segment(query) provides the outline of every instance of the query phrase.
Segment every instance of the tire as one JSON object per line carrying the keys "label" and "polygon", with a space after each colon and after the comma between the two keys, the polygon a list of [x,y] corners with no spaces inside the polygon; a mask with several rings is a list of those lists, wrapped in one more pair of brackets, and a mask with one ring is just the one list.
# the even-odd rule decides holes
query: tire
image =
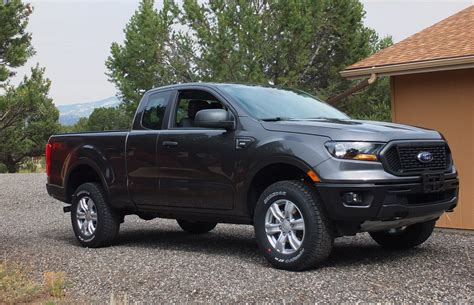
{"label": "tire", "polygon": [[[261,195],[256,206],[254,216],[254,226],[256,238],[260,249],[268,262],[277,268],[292,271],[301,271],[313,268],[327,259],[331,252],[334,239],[334,232],[333,225],[328,216],[321,201],[312,186],[302,181],[282,181],[270,185]],[[279,208],[282,215],[276,212],[275,206]],[[285,218],[276,218],[276,214]],[[288,204],[288,213],[286,210]],[[269,231],[267,236],[267,227]]]}
{"label": "tire", "polygon": [[182,229],[186,232],[193,234],[201,234],[206,233],[212,230],[216,227],[217,223],[213,222],[190,221],[178,219],[177,222]]}
{"label": "tire", "polygon": [[[106,196],[102,186],[97,183],[86,183],[79,186],[74,193],[71,211],[71,220],[74,233],[77,239],[82,246],[92,248],[96,248],[110,246],[118,235],[121,219],[120,215],[109,206],[106,200]],[[92,222],[92,227],[86,224]]]}
{"label": "tire", "polygon": [[432,234],[434,229],[436,220],[425,222],[412,225],[398,231],[392,232],[389,230],[385,231],[369,232],[370,236],[381,246],[388,249],[397,250],[408,249],[419,245],[426,241]]}

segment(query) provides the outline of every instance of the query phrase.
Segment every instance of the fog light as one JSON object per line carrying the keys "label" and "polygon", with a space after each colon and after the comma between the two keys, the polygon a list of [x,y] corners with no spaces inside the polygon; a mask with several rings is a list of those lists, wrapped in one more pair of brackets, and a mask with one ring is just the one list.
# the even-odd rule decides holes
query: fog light
{"label": "fog light", "polygon": [[363,195],[355,192],[347,192],[342,195],[344,204],[349,205],[362,205],[363,201]]}

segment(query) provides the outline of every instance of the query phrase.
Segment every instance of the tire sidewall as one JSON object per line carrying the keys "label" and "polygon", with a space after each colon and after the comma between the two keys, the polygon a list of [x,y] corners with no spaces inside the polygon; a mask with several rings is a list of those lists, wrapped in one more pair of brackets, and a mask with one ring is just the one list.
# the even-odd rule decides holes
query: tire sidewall
{"label": "tire sidewall", "polygon": [[[282,187],[271,187],[264,192],[259,199],[255,212],[254,220],[255,232],[258,243],[266,258],[276,266],[282,268],[290,268],[299,264],[300,261],[304,260],[307,253],[307,245],[311,243],[311,239],[313,238],[314,232],[311,228],[315,227],[313,224],[314,218],[310,210],[305,203],[305,199],[303,195],[296,191],[288,187],[280,186]],[[300,248],[295,252],[291,254],[283,254],[274,249],[267,238],[265,230],[265,223],[266,213],[269,207],[275,202],[281,199],[287,199],[294,203],[300,211],[304,219],[305,227],[304,239]]]}

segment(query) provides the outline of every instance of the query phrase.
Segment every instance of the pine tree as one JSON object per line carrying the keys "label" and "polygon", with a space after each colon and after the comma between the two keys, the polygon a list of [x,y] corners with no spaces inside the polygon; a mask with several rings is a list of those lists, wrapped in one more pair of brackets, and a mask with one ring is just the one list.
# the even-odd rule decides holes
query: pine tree
{"label": "pine tree", "polygon": [[31,34],[26,32],[29,16],[32,12],[31,7],[19,0],[0,1],[0,140],[0,165],[6,166],[9,172],[16,172],[19,163],[29,156],[38,156],[43,154],[44,146],[51,134],[58,130],[58,111],[49,97],[50,81],[44,77],[45,69],[38,66],[31,69],[31,76],[27,77],[16,87],[9,84],[8,79],[14,75],[14,68],[24,65],[34,52],[31,42]]}
{"label": "pine tree", "polygon": [[[116,85],[131,116],[143,92],[153,87],[184,81],[203,81],[259,83],[298,88],[324,98],[337,94],[350,87],[354,83],[341,77],[338,73],[351,64],[371,54],[380,48],[391,43],[391,38],[380,39],[376,32],[363,24],[364,12],[363,5],[357,0],[210,0],[206,2],[195,0],[184,0],[180,7],[171,1],[165,1],[161,11],[154,10],[152,0],[142,0],[138,10],[125,28],[126,37],[123,47],[114,42],[107,64],[110,78]],[[386,80],[350,99],[342,107],[356,117],[365,117],[373,111],[382,112],[378,117],[387,118],[389,86]],[[371,102],[363,104],[364,99]]]}
{"label": "pine tree", "polygon": [[118,130],[123,130],[130,129],[131,125],[131,120],[121,108],[116,108],[112,107],[106,108],[102,107],[94,109],[94,110],[89,117],[87,123],[87,130],[92,131]]}
{"label": "pine tree", "polygon": [[0,115],[6,118],[3,126],[0,126],[0,163],[5,164],[9,172],[15,172],[20,162],[27,156],[38,156],[44,154],[44,146],[51,134],[57,131],[59,127],[58,123],[59,113],[52,101],[48,96],[51,82],[44,77],[44,69],[37,66],[32,68],[30,77],[25,76],[21,84],[17,87],[8,87],[5,95],[0,96]]}
{"label": "pine tree", "polygon": [[123,104],[129,115],[133,114],[144,92],[154,87],[160,86],[186,79],[186,75],[182,75],[174,65],[182,66],[187,64],[181,61],[174,54],[177,37],[174,37],[171,28],[176,21],[178,9],[174,2],[165,0],[162,9],[158,12],[154,7],[154,0],[142,0],[138,9],[124,29],[125,39],[123,45],[114,42],[111,47],[111,54],[106,62],[107,74],[119,91]]}
{"label": "pine tree", "polygon": [[10,76],[14,75],[14,71],[11,69],[21,66],[26,63],[27,59],[33,55],[34,51],[31,45],[31,34],[26,32],[26,27],[28,23],[28,18],[32,11],[31,7],[19,0],[12,0],[7,2],[1,1],[0,4],[0,86],[5,86],[2,83],[6,81]]}

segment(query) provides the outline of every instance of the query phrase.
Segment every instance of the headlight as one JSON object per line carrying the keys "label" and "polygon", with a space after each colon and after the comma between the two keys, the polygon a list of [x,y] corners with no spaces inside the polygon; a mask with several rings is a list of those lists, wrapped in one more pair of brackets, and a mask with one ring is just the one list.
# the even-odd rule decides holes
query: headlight
{"label": "headlight", "polygon": [[378,161],[378,154],[380,150],[383,145],[382,143],[358,142],[327,142],[325,145],[328,150],[330,154],[337,158],[342,159],[356,160],[369,161]]}

